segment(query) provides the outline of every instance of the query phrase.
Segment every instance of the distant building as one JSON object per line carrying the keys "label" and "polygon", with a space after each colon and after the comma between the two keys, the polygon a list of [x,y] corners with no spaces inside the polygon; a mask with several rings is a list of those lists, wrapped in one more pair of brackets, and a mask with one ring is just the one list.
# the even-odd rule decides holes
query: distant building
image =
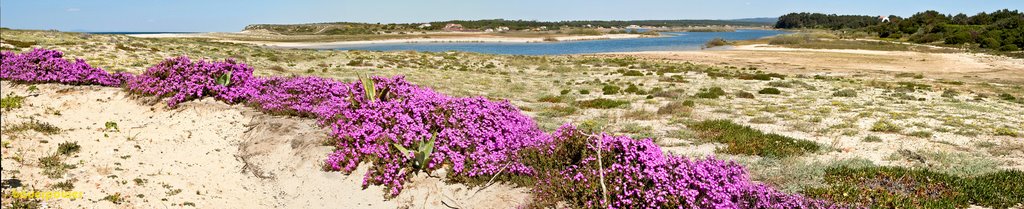
{"label": "distant building", "polygon": [[630,25],[625,28],[630,29],[637,29],[641,28],[640,26],[636,25]]}
{"label": "distant building", "polygon": [[464,29],[462,25],[460,24],[448,24],[442,29],[445,31],[463,31]]}
{"label": "distant building", "polygon": [[431,27],[432,25],[428,23],[425,23],[420,25],[417,27],[421,29]]}
{"label": "distant building", "polygon": [[487,28],[489,29],[485,29],[484,32],[494,32],[494,29],[493,29]]}
{"label": "distant building", "polygon": [[890,22],[890,20],[889,16],[878,16],[878,19],[882,22]]}
{"label": "distant building", "polygon": [[511,30],[509,28],[504,26],[500,26],[500,27],[495,28],[495,31],[501,32],[503,31],[507,31]]}

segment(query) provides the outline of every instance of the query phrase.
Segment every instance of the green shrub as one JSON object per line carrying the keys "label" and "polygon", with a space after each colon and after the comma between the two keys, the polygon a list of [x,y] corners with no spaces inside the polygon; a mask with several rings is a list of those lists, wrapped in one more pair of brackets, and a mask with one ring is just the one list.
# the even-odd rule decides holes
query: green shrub
{"label": "green shrub", "polygon": [[597,99],[578,101],[576,105],[585,108],[607,109],[614,108],[622,106],[629,104],[629,102],[627,101],[612,100],[612,99],[597,98]]}
{"label": "green shrub", "polygon": [[564,89],[560,91],[561,96],[562,95],[565,95],[571,93],[571,90],[569,89]]}
{"label": "green shrub", "polygon": [[627,70],[622,72],[623,76],[642,76],[646,75],[644,73],[637,70]]}
{"label": "green shrub", "polygon": [[80,151],[81,146],[76,143],[78,142],[63,142],[58,145],[58,153],[66,156],[71,155]]}
{"label": "green shrub", "polygon": [[540,97],[537,101],[539,102],[556,103],[564,102],[563,101],[565,98],[561,96],[556,96],[546,95],[548,96],[544,96]]}
{"label": "green shrub", "polygon": [[582,89],[578,91],[580,93],[578,94],[585,95],[589,95],[591,92],[589,90],[585,89]]}
{"label": "green shrub", "polygon": [[604,95],[613,95],[618,93],[620,89],[620,87],[613,85],[605,85],[602,89]]}
{"label": "green shrub", "polygon": [[696,94],[696,97],[701,98],[712,99],[716,99],[721,96],[723,96],[727,93],[724,90],[719,87],[710,87],[712,88],[701,89],[701,91]]}
{"label": "green shrub", "polygon": [[868,136],[867,136],[862,139],[863,142],[881,142],[883,141],[880,137],[872,135]]}
{"label": "green shrub", "polygon": [[874,123],[870,129],[870,131],[881,132],[886,132],[893,133],[901,131],[902,129],[900,126],[890,121],[886,120],[879,120]]}
{"label": "green shrub", "polygon": [[18,124],[13,125],[5,128],[5,131],[10,132],[19,132],[29,130],[35,131],[47,135],[58,134],[61,130],[60,128],[48,123],[39,121],[34,119],[30,120],[30,121]]}
{"label": "green shrub", "polygon": [[754,99],[755,98],[754,94],[748,92],[742,91],[738,91],[733,94],[738,98]]}
{"label": "green shrub", "polygon": [[662,115],[688,115],[692,112],[692,108],[693,104],[692,101],[686,100],[690,102],[688,106],[686,101],[682,102],[676,101],[671,102],[657,110],[657,114]]}
{"label": "green shrub", "polygon": [[780,90],[776,88],[768,87],[769,88],[765,88],[757,92],[760,94],[772,94],[776,95],[781,94],[781,92]]}
{"label": "green shrub", "polygon": [[720,46],[724,46],[729,44],[729,42],[722,38],[718,37],[717,37],[710,40],[705,43],[704,47],[709,48],[717,47]]}
{"label": "green shrub", "polygon": [[776,134],[767,134],[752,128],[734,123],[728,120],[708,120],[693,124],[689,127],[699,133],[699,137],[706,141],[726,144],[727,148],[717,151],[730,154],[755,155],[765,157],[782,157],[797,156],[809,152],[814,152],[820,149],[819,145],[811,141],[796,139]]}
{"label": "green shrub", "polygon": [[845,90],[840,90],[833,93],[832,96],[837,97],[855,97],[857,96],[857,92],[851,89],[843,89]]}
{"label": "green shrub", "polygon": [[1016,131],[1008,127],[999,127],[994,130],[994,134],[998,136],[1004,136],[1017,137],[1021,135],[1016,132]]}
{"label": "green shrub", "polygon": [[912,169],[900,167],[865,167],[861,168],[835,167],[826,169],[824,180],[830,186],[806,189],[803,193],[809,197],[826,199],[837,202],[853,204],[866,207],[879,208],[963,208],[973,204],[986,207],[1005,208],[1017,206],[1024,201],[1024,172],[1017,170],[1005,170],[976,177],[964,178],[922,169]]}
{"label": "green shrub", "polygon": [[915,131],[908,134],[909,136],[913,136],[923,138],[931,138],[933,135],[933,133],[928,131]]}
{"label": "green shrub", "polygon": [[6,96],[7,97],[0,98],[0,109],[6,110],[10,110],[20,108],[25,98],[24,96],[19,96],[12,93],[11,93]]}
{"label": "green shrub", "polygon": [[960,94],[956,91],[951,89],[944,90],[941,96],[945,98],[953,98],[959,95]]}
{"label": "green shrub", "polygon": [[1003,94],[999,94],[998,97],[1003,100],[1014,102],[1016,102],[1017,98],[1010,94],[1006,93],[1001,93]]}
{"label": "green shrub", "polygon": [[646,92],[640,89],[636,85],[632,84],[631,84],[624,90],[623,91],[624,93],[641,94],[645,94]]}

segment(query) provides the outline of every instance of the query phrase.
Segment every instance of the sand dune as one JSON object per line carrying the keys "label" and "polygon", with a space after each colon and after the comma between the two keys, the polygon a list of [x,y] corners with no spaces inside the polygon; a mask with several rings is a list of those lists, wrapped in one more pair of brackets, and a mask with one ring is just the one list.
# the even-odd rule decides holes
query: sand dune
{"label": "sand dune", "polygon": [[[421,174],[414,176],[400,196],[388,200],[380,186],[362,187],[362,178],[367,169],[365,165],[351,175],[322,171],[319,164],[332,148],[322,144],[329,132],[316,126],[313,119],[267,115],[240,105],[229,105],[209,99],[186,103],[174,109],[168,109],[164,103],[146,98],[135,98],[117,88],[60,85],[54,84],[37,85],[38,91],[29,92],[26,85],[14,85],[4,80],[2,94],[33,95],[25,99],[24,107],[2,113],[3,125],[23,123],[34,119],[63,129],[59,134],[47,135],[31,131],[19,133],[20,139],[10,140],[6,133],[4,141],[13,141],[11,148],[3,148],[4,156],[20,155],[24,161],[6,160],[2,161],[4,170],[18,170],[21,182],[47,182],[42,185],[30,185],[44,190],[51,185],[67,179],[74,181],[74,190],[83,192],[84,201],[59,200],[48,202],[49,206],[59,208],[163,208],[175,205],[194,204],[196,208],[396,208],[414,205],[418,208],[448,208],[445,204],[461,208],[512,208],[529,200],[528,189],[497,184],[480,190],[462,185],[449,185],[440,178]],[[42,175],[36,159],[54,153],[61,142],[78,142],[82,151],[62,161],[73,166],[62,178],[52,179]],[[118,205],[102,200],[105,196],[118,194],[125,200]],[[105,130],[106,121],[118,123],[119,131]]]}

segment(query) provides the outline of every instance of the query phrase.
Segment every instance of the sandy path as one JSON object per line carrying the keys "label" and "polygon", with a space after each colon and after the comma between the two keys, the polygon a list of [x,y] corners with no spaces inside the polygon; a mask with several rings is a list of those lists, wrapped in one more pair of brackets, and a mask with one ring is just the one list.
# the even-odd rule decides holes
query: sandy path
{"label": "sandy path", "polygon": [[[176,109],[167,109],[162,102],[152,105],[142,103],[146,99],[134,98],[117,88],[38,85],[39,91],[31,94],[24,85],[12,85],[4,80],[2,94],[33,95],[25,99],[24,107],[2,113],[4,127],[34,119],[51,124],[64,130],[58,134],[46,135],[32,131],[3,134],[4,140],[12,142],[11,147],[2,149],[3,179],[18,179],[26,186],[50,191],[48,185],[74,178],[74,190],[84,192],[84,200],[53,200],[45,203],[62,208],[163,208],[192,203],[197,208],[392,208],[412,206],[416,208],[447,208],[444,204],[465,208],[495,207],[508,208],[522,204],[529,199],[527,188],[515,188],[505,185],[493,185],[479,192],[464,185],[448,185],[438,178],[420,174],[413,178],[401,195],[390,200],[385,199],[382,187],[373,186],[363,189],[361,185],[366,165],[350,175],[321,171],[320,162],[332,148],[321,144],[329,132],[316,126],[312,119],[265,115],[243,106],[231,106],[209,99],[184,103]],[[76,167],[60,178],[51,179],[43,175],[37,159],[55,152],[60,142],[77,142],[83,150],[63,161]],[[119,193],[126,201],[118,205],[101,199]],[[121,131],[104,131],[106,121],[116,122]],[[25,160],[12,160],[15,155]]]}
{"label": "sandy path", "polygon": [[1024,60],[992,55],[973,53],[933,53],[898,51],[849,50],[841,49],[800,49],[779,47],[762,44],[737,46],[729,49],[697,51],[656,51],[601,54],[597,56],[633,56],[645,58],[676,60],[707,64],[718,64],[727,63],[737,67],[756,66],[764,70],[788,73],[804,73],[808,74],[829,73],[856,74],[887,74],[903,72],[922,73],[928,78],[961,79],[968,77],[989,81],[1024,83]]}

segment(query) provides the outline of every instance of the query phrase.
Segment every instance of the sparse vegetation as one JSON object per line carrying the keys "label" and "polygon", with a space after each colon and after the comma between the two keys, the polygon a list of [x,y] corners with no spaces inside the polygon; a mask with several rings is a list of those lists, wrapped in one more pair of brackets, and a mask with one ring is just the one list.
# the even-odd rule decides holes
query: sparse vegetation
{"label": "sparse vegetation", "polygon": [[689,125],[694,130],[700,132],[700,136],[706,141],[726,144],[727,147],[719,151],[729,154],[733,154],[754,155],[766,157],[785,157],[801,155],[805,153],[814,152],[818,151],[819,147],[816,143],[810,141],[797,139],[776,134],[767,134],[749,127],[736,124],[727,120],[709,120]]}
{"label": "sparse vegetation", "polygon": [[855,97],[857,96],[857,92],[851,89],[843,89],[845,90],[840,90],[833,93],[832,96],[837,97]]}
{"label": "sparse vegetation", "polygon": [[781,94],[781,91],[779,89],[775,88],[767,87],[769,88],[765,88],[757,92],[760,94],[769,94],[776,95]]}
{"label": "sparse vegetation", "polygon": [[589,108],[606,109],[621,107],[629,104],[629,102],[625,101],[616,100],[600,98],[597,99],[577,101],[577,106],[585,108]]}
{"label": "sparse vegetation", "polygon": [[14,109],[20,108],[25,97],[16,95],[13,94],[13,92],[2,98],[0,98],[0,109],[7,111]]}

